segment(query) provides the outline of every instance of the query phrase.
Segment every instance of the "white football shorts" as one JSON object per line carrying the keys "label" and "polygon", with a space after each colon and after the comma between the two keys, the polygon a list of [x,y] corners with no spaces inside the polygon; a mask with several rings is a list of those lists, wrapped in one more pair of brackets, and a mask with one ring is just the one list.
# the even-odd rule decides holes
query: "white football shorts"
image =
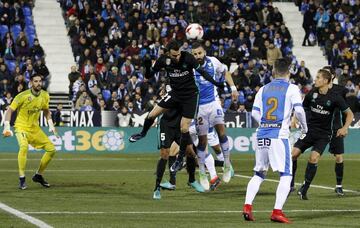
{"label": "white football shorts", "polygon": [[256,162],[254,169],[254,171],[260,172],[261,171],[267,171],[270,165],[274,172],[278,171],[278,172],[290,175],[292,175],[292,160],[290,147],[290,143],[288,139],[274,139],[265,138],[257,140],[257,147],[255,152]]}

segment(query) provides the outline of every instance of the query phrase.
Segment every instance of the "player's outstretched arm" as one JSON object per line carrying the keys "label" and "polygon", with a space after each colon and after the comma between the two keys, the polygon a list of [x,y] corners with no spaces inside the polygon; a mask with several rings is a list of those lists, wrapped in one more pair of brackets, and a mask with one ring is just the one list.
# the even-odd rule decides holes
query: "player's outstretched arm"
{"label": "player's outstretched arm", "polygon": [[345,137],[348,133],[348,129],[352,122],[354,117],[354,115],[350,108],[348,108],[344,113],[346,116],[346,118],[344,126],[337,131],[337,135],[335,136],[340,137]]}
{"label": "player's outstretched arm", "polygon": [[10,122],[12,114],[15,111],[13,110],[9,107],[7,111],[6,110],[4,125],[3,133],[2,133],[4,137],[6,137],[13,136],[13,132],[11,130],[10,126]]}
{"label": "player's outstretched arm", "polygon": [[198,72],[208,81],[210,82],[214,85],[220,88],[224,88],[224,83],[222,82],[218,82],[211,76],[210,75],[210,74],[201,67],[199,67],[195,70]]}
{"label": "player's outstretched arm", "polygon": [[59,136],[54,125],[52,118],[51,113],[49,109],[45,109],[43,110],[44,114],[44,117],[45,115],[48,123],[49,128],[49,132],[53,133],[55,136],[59,138]]}
{"label": "player's outstretched arm", "polygon": [[231,89],[232,98],[233,102],[237,102],[239,94],[237,90],[237,87],[235,85],[230,72],[228,71],[226,71],[225,76],[225,80],[229,85]]}

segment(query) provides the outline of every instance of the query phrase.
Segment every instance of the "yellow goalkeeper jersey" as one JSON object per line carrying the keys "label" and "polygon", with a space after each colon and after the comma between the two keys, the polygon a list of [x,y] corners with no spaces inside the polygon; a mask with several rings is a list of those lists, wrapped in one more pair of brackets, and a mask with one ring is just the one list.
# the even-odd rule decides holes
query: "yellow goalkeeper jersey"
{"label": "yellow goalkeeper jersey", "polygon": [[32,93],[31,89],[29,89],[23,92],[22,92],[15,97],[10,106],[12,110],[17,111],[17,114],[15,124],[15,132],[24,131],[28,132],[38,128],[39,126],[39,119],[41,111],[45,109],[49,109],[49,95],[47,91],[41,90],[40,94],[36,96]]}

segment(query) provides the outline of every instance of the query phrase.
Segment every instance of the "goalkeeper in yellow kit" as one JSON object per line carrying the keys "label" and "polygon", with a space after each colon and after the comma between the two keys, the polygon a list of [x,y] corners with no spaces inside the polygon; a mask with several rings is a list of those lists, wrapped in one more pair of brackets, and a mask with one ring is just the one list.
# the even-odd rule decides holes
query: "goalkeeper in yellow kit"
{"label": "goalkeeper in yellow kit", "polygon": [[49,110],[49,95],[46,91],[42,90],[42,77],[36,74],[30,77],[31,88],[17,95],[14,99],[6,112],[4,125],[3,136],[6,137],[12,136],[13,134],[10,128],[10,124],[11,116],[14,111],[17,111],[17,115],[14,128],[15,128],[15,133],[19,146],[18,160],[19,174],[19,188],[23,190],[27,188],[25,180],[25,172],[28,148],[29,144],[38,149],[44,149],[45,152],[41,160],[38,170],[32,178],[33,181],[39,183],[43,186],[48,188],[51,185],[45,181],[42,175],[47,166],[55,154],[55,148],[53,144],[39,126],[39,117],[42,110],[48,122],[49,127],[49,131],[56,135],[57,135],[51,116],[51,112]]}

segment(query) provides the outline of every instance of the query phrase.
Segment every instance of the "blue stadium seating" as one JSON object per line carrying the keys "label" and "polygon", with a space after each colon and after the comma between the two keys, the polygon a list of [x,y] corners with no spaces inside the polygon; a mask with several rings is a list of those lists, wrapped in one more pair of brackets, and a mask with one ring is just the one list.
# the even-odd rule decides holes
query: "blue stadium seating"
{"label": "blue stadium seating", "polygon": [[5,59],[5,63],[10,72],[13,73],[15,71],[16,65],[16,60],[9,60]]}
{"label": "blue stadium seating", "polygon": [[27,7],[23,7],[23,9],[22,7],[23,11],[24,16],[28,17],[26,16],[32,16],[32,13],[31,8]]}
{"label": "blue stadium seating", "polygon": [[18,24],[13,25],[10,29],[10,30],[12,34],[14,39],[16,39],[19,35],[21,31],[21,26]]}
{"label": "blue stadium seating", "polygon": [[5,35],[9,30],[8,26],[6,25],[1,25],[0,27],[0,31],[1,39],[3,39]]}

